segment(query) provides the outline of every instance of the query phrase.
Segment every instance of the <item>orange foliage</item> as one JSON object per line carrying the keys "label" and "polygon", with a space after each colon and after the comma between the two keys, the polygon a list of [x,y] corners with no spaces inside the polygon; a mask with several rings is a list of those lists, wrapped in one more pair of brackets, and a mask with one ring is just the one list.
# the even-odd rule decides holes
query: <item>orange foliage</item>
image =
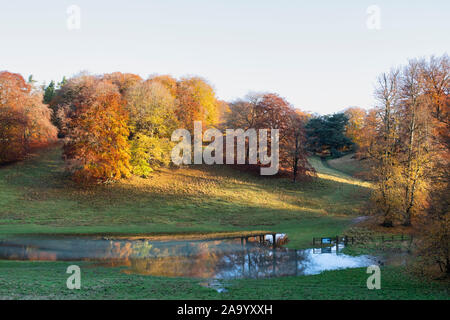
{"label": "orange foliage", "polygon": [[110,82],[118,87],[121,94],[123,95],[129,89],[136,84],[142,81],[142,78],[139,76],[134,74],[128,73],[115,72],[113,73],[103,75],[103,79]]}
{"label": "orange foliage", "polygon": [[162,84],[170,93],[173,97],[176,97],[177,93],[177,81],[176,79],[169,75],[158,75],[160,76],[155,76],[148,79],[147,82],[158,82]]}
{"label": "orange foliage", "polygon": [[356,107],[352,107],[345,110],[345,114],[346,114],[348,118],[348,122],[346,128],[346,134],[353,142],[359,146],[363,144],[362,137],[362,131],[364,124],[364,120],[366,116],[366,112],[364,109]]}
{"label": "orange foliage", "polygon": [[219,110],[219,104],[216,98],[214,90],[207,82],[202,79],[197,77],[183,79],[177,83],[177,96],[178,104],[176,112],[178,119],[183,127],[189,130],[192,130],[194,121],[202,121],[204,128],[213,127],[218,124]]}
{"label": "orange foliage", "polygon": [[[230,128],[240,128],[244,130],[253,129],[268,129],[268,152],[271,148],[270,129],[279,129],[279,162],[280,168],[279,175],[292,175],[294,182],[298,176],[304,177],[309,173],[314,173],[314,169],[309,164],[307,160],[307,154],[304,146],[306,138],[304,126],[308,118],[308,115],[292,107],[287,101],[276,94],[269,94],[250,94],[245,99],[236,101],[226,108],[224,115],[224,126]],[[259,166],[246,164],[245,166],[237,165],[236,167],[250,171],[259,171]],[[248,154],[248,143],[246,143],[246,154]]]}
{"label": "orange foliage", "polygon": [[69,161],[71,168],[74,172],[75,181],[86,183],[93,182],[101,182],[118,179],[128,176],[130,172],[128,139],[129,131],[127,126],[128,116],[125,110],[125,104],[116,87],[110,82],[87,76],[69,80],[67,86],[75,88],[71,105],[66,106],[66,117],[67,141],[64,148],[64,154]]}
{"label": "orange foliage", "polygon": [[304,113],[293,108],[287,101],[276,94],[265,94],[258,102],[256,106],[256,127],[260,129],[279,129],[279,141],[280,169],[288,170],[293,173],[293,180],[295,181],[298,175],[305,176],[308,171],[313,171],[307,160],[305,147],[306,135],[304,125],[306,121],[307,117]]}
{"label": "orange foliage", "polygon": [[18,160],[24,157],[31,148],[43,146],[56,141],[57,129],[52,125],[50,120],[52,113],[48,106],[42,103],[42,93],[35,91],[31,85],[27,84],[21,75],[4,71],[0,73],[0,163]]}

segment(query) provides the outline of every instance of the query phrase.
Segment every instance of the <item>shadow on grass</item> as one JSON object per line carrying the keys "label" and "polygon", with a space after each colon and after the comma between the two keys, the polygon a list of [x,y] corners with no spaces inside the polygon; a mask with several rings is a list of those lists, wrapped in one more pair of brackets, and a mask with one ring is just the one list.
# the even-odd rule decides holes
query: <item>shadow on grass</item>
{"label": "shadow on grass", "polygon": [[368,196],[362,187],[357,185],[317,178],[313,180],[294,183],[287,179],[260,177],[224,166],[193,166],[188,168],[164,169],[155,172],[148,180],[135,177],[115,183],[84,188],[73,183],[65,171],[60,148],[52,148],[42,152],[35,157],[0,170],[0,190],[12,189],[13,194],[7,205],[0,209],[0,225],[10,224],[17,225],[26,223],[42,226],[69,227],[82,226],[90,227],[103,226],[147,226],[152,230],[173,231],[184,230],[208,230],[215,231],[257,228],[263,226],[271,227],[282,225],[289,229],[293,226],[302,229],[314,220],[326,217],[354,215]]}

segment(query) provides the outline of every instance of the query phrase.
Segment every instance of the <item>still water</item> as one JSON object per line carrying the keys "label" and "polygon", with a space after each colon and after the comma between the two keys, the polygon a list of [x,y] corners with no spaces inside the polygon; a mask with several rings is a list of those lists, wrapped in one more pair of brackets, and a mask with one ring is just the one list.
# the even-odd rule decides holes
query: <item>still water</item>
{"label": "still water", "polygon": [[376,259],[370,256],[349,256],[339,252],[344,246],[311,249],[295,250],[282,247],[288,240],[287,236],[283,234],[254,236],[207,240],[111,240],[97,237],[23,237],[4,240],[0,240],[0,259],[17,260],[72,261],[90,261],[97,265],[116,267],[126,267],[122,272],[147,275],[173,277],[185,277],[211,279],[258,278],[319,274],[321,271],[348,268],[365,267],[375,263]]}

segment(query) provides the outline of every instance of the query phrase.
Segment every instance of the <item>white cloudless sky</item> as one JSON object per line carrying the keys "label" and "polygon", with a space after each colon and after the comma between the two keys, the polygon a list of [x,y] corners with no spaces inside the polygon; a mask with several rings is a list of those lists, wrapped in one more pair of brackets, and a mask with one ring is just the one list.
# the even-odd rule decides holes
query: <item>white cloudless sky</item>
{"label": "white cloudless sky", "polygon": [[[373,107],[373,90],[376,76],[392,67],[406,63],[409,58],[441,55],[449,52],[450,16],[450,1],[362,0],[348,1],[254,0],[69,0],[12,1],[0,0],[0,69],[20,73],[25,77],[31,75],[41,83],[68,77],[82,71],[88,71],[94,74],[118,71],[136,73],[145,78],[152,74],[170,74],[176,77],[195,74],[206,78],[215,88],[219,98],[229,101],[243,96],[250,91],[268,91],[278,93],[298,108],[323,114],[340,111],[349,106]],[[81,29],[72,31],[67,28],[67,7],[75,5],[81,9]],[[366,11],[371,4],[380,7],[380,30],[368,29],[366,22],[369,16]]]}

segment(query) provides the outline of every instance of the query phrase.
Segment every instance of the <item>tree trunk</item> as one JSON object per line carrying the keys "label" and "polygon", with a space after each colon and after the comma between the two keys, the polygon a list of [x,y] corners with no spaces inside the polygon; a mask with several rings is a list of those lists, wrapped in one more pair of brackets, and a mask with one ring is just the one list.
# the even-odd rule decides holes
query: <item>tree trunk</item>
{"label": "tree trunk", "polygon": [[393,227],[393,223],[390,219],[386,218],[385,218],[384,222],[380,225],[384,227],[389,228]]}
{"label": "tree trunk", "polygon": [[450,275],[450,261],[448,257],[446,260],[446,269],[445,267],[446,271],[446,274],[449,275]]}

